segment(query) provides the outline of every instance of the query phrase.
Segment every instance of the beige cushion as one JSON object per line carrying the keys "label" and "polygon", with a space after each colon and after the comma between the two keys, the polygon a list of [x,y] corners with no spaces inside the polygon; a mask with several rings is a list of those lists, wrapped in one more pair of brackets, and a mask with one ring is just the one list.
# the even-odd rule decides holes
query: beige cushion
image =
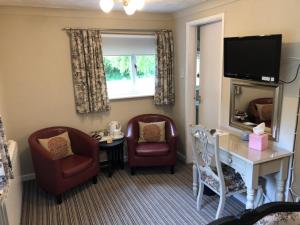
{"label": "beige cushion", "polygon": [[261,121],[270,121],[272,120],[273,104],[256,104],[257,110]]}
{"label": "beige cushion", "polygon": [[163,122],[157,122],[149,123],[139,122],[139,142],[165,142],[165,121],[161,121]]}
{"label": "beige cushion", "polygon": [[53,155],[53,159],[55,159],[55,160],[64,158],[73,154],[71,147],[71,143],[68,134],[68,132],[65,132],[59,135],[44,139],[38,139],[39,143],[47,150]]}

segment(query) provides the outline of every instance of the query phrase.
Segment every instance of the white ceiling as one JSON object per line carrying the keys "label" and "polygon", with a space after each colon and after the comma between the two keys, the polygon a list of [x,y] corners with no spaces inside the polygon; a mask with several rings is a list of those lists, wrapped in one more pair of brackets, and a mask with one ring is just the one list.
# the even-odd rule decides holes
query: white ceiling
{"label": "white ceiling", "polygon": [[[67,8],[86,9],[90,9],[95,10],[99,8],[99,0],[0,0],[0,5],[13,6],[22,6],[35,7],[58,8]],[[145,5],[142,11],[155,12],[174,12],[186,8],[193,6],[193,5],[201,3],[208,0],[145,0]],[[119,11],[122,7],[118,0],[115,0],[116,3],[114,9]]]}

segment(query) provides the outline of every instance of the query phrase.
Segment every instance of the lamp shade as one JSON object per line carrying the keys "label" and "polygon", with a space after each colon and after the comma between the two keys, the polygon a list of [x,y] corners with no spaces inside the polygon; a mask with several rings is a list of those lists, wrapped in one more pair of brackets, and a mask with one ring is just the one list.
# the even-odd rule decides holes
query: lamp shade
{"label": "lamp shade", "polygon": [[141,10],[144,6],[145,2],[145,0],[133,0],[135,4],[137,10]]}
{"label": "lamp shade", "polygon": [[110,12],[112,9],[114,5],[114,1],[112,0],[100,0],[99,4],[101,9],[106,13]]}
{"label": "lamp shade", "polygon": [[124,5],[124,9],[127,15],[133,15],[135,12],[137,8],[136,9],[135,1],[129,1],[127,5]]}

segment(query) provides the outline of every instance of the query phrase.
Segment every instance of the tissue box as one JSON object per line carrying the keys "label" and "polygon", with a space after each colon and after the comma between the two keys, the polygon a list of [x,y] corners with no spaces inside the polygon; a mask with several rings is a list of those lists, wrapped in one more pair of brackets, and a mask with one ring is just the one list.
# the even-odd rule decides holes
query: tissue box
{"label": "tissue box", "polygon": [[258,135],[253,133],[249,135],[249,148],[251,148],[257,150],[262,151],[268,148],[268,134],[266,134]]}

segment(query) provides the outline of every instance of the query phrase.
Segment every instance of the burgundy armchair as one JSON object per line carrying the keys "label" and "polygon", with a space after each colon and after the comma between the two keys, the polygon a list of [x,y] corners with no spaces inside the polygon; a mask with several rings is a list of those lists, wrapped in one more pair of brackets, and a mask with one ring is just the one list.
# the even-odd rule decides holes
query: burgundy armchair
{"label": "burgundy armchair", "polygon": [[260,118],[257,108],[256,104],[273,104],[273,98],[257,98],[259,99],[255,99],[250,102],[249,101],[248,110],[249,120],[257,124],[264,122],[265,122],[266,126],[269,127],[271,126],[272,121],[261,121]]}
{"label": "burgundy armchair", "polygon": [[[174,167],[176,163],[176,156],[177,132],[175,125],[172,119],[168,117],[163,115],[153,114],[143,114],[145,115],[140,115],[133,118],[128,122],[127,133],[126,140],[127,138],[128,154],[128,163],[131,170],[131,174],[134,175],[136,167],[159,166],[170,166],[172,175],[174,172]],[[149,122],[156,122],[165,121],[165,131],[166,143],[156,143],[150,142],[142,143],[138,143],[139,135],[139,121],[148,123]]]}
{"label": "burgundy armchair", "polygon": [[[94,183],[97,183],[97,175],[99,171],[98,146],[96,142],[88,135],[76,129],[67,127],[50,127],[37,131],[30,136],[28,140],[31,151],[31,154],[37,182],[40,187],[47,192],[56,196],[57,202],[59,205],[62,201],[62,193],[69,189],[78,185],[92,178]],[[60,134],[67,131],[71,142],[72,150],[74,154],[62,159],[54,160],[52,155],[39,143],[38,139],[43,138],[49,138]]]}

